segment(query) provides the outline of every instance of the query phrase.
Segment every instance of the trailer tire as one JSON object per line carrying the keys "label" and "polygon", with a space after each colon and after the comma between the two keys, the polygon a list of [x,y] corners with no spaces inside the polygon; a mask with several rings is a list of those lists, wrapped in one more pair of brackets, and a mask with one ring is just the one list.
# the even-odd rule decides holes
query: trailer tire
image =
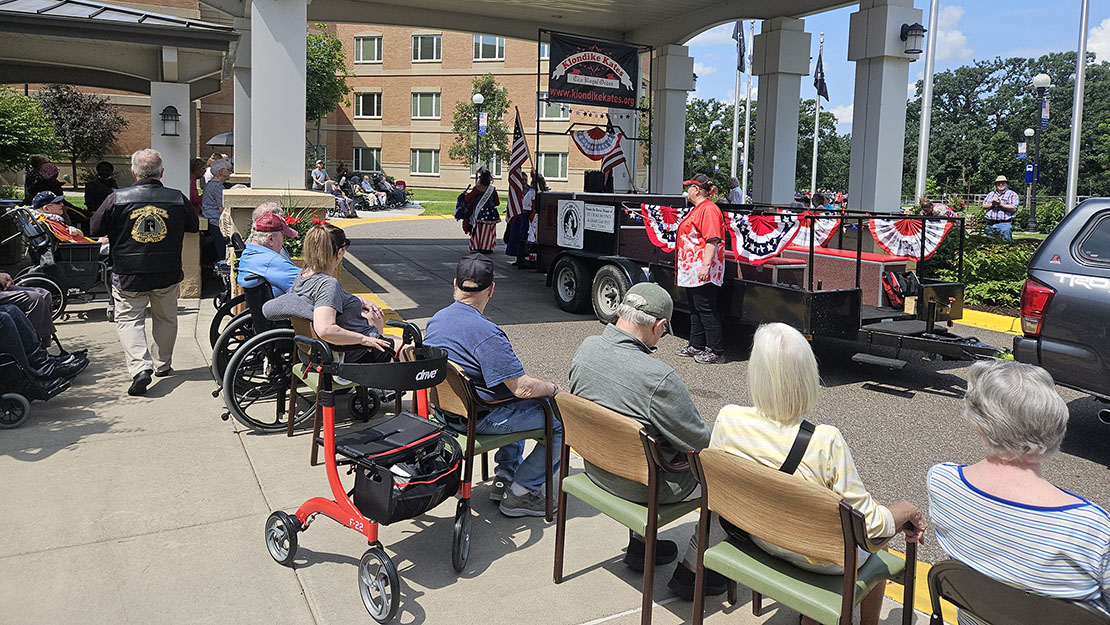
{"label": "trailer tire", "polygon": [[590,282],[586,265],[579,259],[569,256],[565,256],[557,261],[552,271],[552,288],[557,304],[562,310],[572,313],[584,313],[589,305],[590,291],[589,286]]}
{"label": "trailer tire", "polygon": [[630,281],[623,271],[617,266],[610,264],[600,268],[594,277],[591,293],[591,303],[598,320],[605,324],[615,323],[617,319],[617,309],[631,285]]}

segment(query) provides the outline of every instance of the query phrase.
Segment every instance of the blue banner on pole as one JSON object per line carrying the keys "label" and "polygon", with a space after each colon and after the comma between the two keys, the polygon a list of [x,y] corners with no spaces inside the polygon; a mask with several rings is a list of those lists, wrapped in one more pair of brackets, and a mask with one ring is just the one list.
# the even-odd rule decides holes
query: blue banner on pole
{"label": "blue banner on pole", "polygon": [[1041,109],[1040,129],[1044,130],[1048,128],[1049,114],[1049,102],[1047,98],[1042,100]]}
{"label": "blue banner on pole", "polygon": [[1020,159],[1025,159],[1027,155],[1027,143],[1025,142],[1018,143],[1017,156]]}
{"label": "blue banner on pole", "polygon": [[1032,163],[1027,163],[1024,168],[1025,178],[1025,183],[1031,183],[1034,181],[1035,171],[1035,165]]}
{"label": "blue banner on pole", "polygon": [[488,112],[481,112],[479,116],[478,134],[483,136],[487,134],[488,122]]}

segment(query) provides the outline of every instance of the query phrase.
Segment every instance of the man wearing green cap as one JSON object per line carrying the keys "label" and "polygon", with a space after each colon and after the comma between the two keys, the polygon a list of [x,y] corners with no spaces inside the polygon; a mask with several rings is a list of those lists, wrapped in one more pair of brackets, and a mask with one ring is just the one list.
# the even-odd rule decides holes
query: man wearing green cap
{"label": "man wearing green cap", "polygon": [[[586,338],[573,358],[570,373],[570,392],[636,420],[661,437],[665,448],[673,452],[670,460],[682,460],[688,451],[708,447],[711,432],[702,419],[686,387],[672,367],[652,356],[661,337],[668,332],[673,308],[672,298],[662,287],[653,283],[639,283],[630,288],[618,308],[616,324],[607,325],[601,335]],[[645,486],[586,463],[586,473],[598,486],[621,498],[643,504],[648,503],[648,491]],[[660,473],[659,504],[679,502],[689,497],[698,485],[690,471]],[[645,546],[642,537],[632,534],[623,562],[639,572],[644,569]],[[693,570],[680,565],[670,583],[671,588],[687,599],[693,596]],[[656,565],[672,562],[678,556],[675,542],[660,540],[656,549]],[[707,583],[707,594],[719,594],[725,591],[725,581],[711,576]]]}

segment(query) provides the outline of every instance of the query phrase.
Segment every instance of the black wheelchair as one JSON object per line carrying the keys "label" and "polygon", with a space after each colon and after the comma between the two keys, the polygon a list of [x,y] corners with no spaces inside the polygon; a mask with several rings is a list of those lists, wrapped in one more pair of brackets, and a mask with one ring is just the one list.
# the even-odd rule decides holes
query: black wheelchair
{"label": "black wheelchair", "polygon": [[216,313],[210,325],[209,332],[210,345],[214,347],[220,335],[233,318],[242,314],[235,312],[246,302],[243,294],[232,297],[232,284],[231,273],[232,266],[242,254],[245,248],[245,243],[242,237],[237,233],[233,233],[231,239],[232,256],[230,260],[219,261],[213,269],[221,281],[224,288],[213,299],[213,304],[216,309]]}
{"label": "black wheelchair", "polygon": [[16,428],[24,424],[31,414],[30,402],[34,399],[48,400],[68,389],[70,385],[69,380],[63,380],[46,387],[20,366],[12,355],[5,353],[0,355],[0,429],[9,429]]}

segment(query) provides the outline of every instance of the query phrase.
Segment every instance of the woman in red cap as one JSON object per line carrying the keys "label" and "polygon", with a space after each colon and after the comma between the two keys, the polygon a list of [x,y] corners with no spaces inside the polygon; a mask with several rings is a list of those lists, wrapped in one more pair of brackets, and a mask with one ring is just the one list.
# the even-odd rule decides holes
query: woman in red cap
{"label": "woman in red cap", "polygon": [[683,183],[689,200],[695,206],[680,223],[676,235],[676,284],[685,289],[690,312],[691,324],[689,344],[675,352],[678,356],[692,357],[700,364],[713,364],[723,361],[724,341],[718,310],[719,292],[724,280],[724,240],[725,225],[723,215],[719,207],[708,198],[716,195],[717,189],[705,174],[697,174]]}

